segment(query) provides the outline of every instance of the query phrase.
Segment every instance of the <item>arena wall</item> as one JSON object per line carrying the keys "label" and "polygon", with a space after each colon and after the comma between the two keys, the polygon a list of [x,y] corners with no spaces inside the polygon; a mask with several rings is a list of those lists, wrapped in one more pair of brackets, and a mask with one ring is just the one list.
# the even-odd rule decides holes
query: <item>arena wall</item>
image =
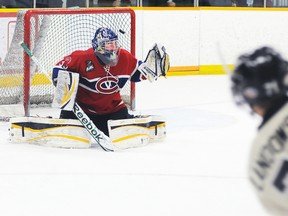
{"label": "arena wall", "polygon": [[[221,74],[225,73],[222,66],[224,62],[231,68],[239,54],[249,51],[261,46],[271,46],[277,49],[282,53],[284,57],[288,58],[288,50],[287,46],[288,42],[288,8],[272,8],[268,9],[258,8],[236,8],[232,7],[226,8],[204,7],[194,8],[190,7],[184,8],[154,8],[134,8],[136,15],[136,54],[139,59],[144,59],[148,51],[155,42],[159,42],[165,46],[171,58],[171,69],[169,75],[202,74]],[[13,34],[16,18],[17,9],[0,9],[0,60],[3,61]]]}

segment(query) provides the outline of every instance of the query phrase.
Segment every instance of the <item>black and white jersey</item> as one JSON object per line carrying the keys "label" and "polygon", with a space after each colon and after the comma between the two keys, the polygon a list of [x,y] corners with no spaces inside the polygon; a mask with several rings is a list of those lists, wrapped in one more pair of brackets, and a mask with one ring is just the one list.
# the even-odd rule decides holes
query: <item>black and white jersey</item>
{"label": "black and white jersey", "polygon": [[288,102],[260,128],[257,136],[253,143],[250,156],[249,165],[249,177],[262,203],[272,215],[284,216],[288,216]]}

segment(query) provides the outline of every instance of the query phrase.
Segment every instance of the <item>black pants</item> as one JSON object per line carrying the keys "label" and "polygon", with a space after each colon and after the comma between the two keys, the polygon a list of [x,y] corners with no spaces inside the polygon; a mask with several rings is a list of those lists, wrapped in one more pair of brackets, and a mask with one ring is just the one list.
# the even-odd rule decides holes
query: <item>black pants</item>
{"label": "black pants", "polygon": [[[87,114],[87,115],[97,127],[99,129],[106,135],[109,136],[108,127],[108,123],[107,125],[108,120],[113,120],[124,119],[133,118],[133,115],[129,115],[127,107],[125,107],[116,112],[109,114],[101,115],[97,115]],[[70,111],[62,110],[60,114],[60,118],[65,119],[77,119],[77,118],[73,112],[74,111]]]}

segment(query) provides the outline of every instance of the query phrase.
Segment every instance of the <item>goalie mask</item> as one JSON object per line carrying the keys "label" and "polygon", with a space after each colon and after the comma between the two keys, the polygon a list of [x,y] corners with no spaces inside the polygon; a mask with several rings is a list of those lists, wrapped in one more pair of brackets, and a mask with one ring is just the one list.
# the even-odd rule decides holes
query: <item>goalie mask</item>
{"label": "goalie mask", "polygon": [[288,85],[287,66],[287,61],[284,60],[279,53],[268,47],[262,47],[253,52],[254,53],[244,54],[239,57],[234,70],[231,77],[232,85],[232,91],[236,104],[240,105],[243,104],[249,104],[250,106],[257,105],[263,105],[275,98],[286,96],[287,89]]}
{"label": "goalie mask", "polygon": [[92,41],[92,46],[97,57],[106,65],[114,66],[117,64],[118,60],[119,47],[118,42],[118,36],[111,29],[107,28],[100,28],[98,29],[97,29],[94,37]]}

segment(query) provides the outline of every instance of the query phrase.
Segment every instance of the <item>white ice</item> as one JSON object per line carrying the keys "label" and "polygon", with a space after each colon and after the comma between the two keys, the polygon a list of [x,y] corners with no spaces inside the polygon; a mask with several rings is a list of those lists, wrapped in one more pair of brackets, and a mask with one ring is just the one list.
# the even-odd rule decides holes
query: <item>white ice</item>
{"label": "white ice", "polygon": [[[230,94],[228,77],[224,74],[215,76],[188,76],[163,78],[154,83],[144,82],[137,84],[136,103],[138,114],[153,114],[165,116],[167,120],[167,138],[164,142],[152,144],[144,147],[111,153],[105,152],[97,147],[85,150],[52,148],[27,144],[13,144],[8,142],[8,123],[0,122],[0,216],[160,216],[267,216],[254,193],[247,177],[247,163],[251,142],[256,133],[259,120],[234,105]],[[48,115],[51,110],[41,110],[40,114]]]}

